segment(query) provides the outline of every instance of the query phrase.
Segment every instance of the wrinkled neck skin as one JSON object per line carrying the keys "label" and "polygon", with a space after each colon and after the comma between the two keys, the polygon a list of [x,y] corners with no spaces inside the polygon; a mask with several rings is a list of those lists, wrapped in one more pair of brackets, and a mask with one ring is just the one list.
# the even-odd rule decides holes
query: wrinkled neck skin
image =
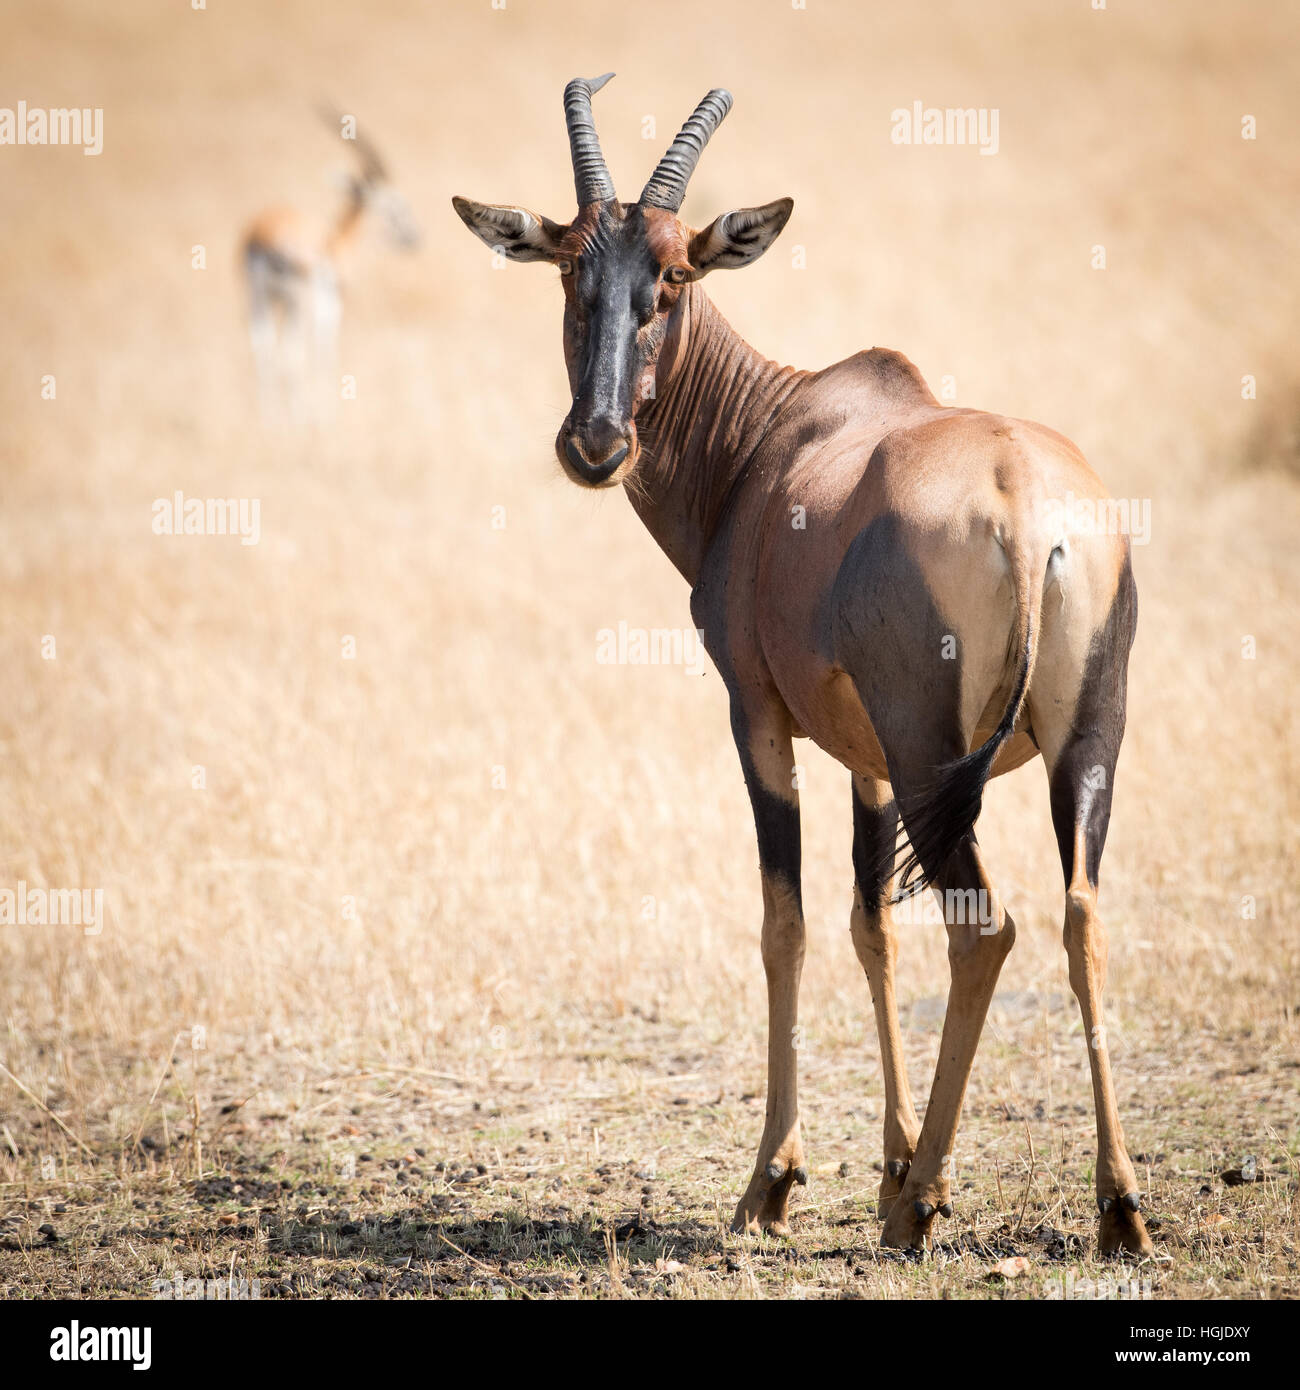
{"label": "wrinkled neck skin", "polygon": [[693,587],[729,494],[784,403],[806,373],[765,360],[733,330],[696,282],[687,286],[673,309],[656,374],[655,397],[643,405],[636,420],[643,454],[625,488],[635,511],[676,567]]}

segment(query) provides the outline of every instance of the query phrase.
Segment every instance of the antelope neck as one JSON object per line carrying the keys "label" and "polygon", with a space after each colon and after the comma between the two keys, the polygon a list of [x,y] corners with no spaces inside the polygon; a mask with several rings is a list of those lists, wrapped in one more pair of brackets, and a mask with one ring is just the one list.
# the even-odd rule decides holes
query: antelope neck
{"label": "antelope neck", "polygon": [[637,422],[643,456],[626,489],[635,511],[678,570],[693,585],[728,498],[783,405],[808,373],[767,360],[736,333],[697,283],[688,284],[673,311],[656,376],[656,396],[642,407]]}

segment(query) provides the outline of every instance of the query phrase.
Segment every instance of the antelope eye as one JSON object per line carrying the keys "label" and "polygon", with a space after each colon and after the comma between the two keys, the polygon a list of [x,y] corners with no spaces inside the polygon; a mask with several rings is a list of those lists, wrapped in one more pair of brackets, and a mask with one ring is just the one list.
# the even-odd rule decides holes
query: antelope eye
{"label": "antelope eye", "polygon": [[664,279],[669,282],[675,284],[681,284],[686,281],[688,272],[685,267],[678,265],[673,265],[666,268],[664,272]]}
{"label": "antelope eye", "polygon": [[562,276],[568,276],[572,274],[574,269],[574,264],[572,260],[566,259],[562,259],[555,262],[559,271]]}

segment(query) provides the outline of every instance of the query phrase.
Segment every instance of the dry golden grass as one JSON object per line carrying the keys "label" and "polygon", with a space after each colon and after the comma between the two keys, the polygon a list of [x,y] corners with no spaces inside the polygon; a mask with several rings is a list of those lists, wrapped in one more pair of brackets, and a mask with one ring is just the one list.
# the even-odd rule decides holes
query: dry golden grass
{"label": "dry golden grass", "polygon": [[[103,106],[105,153],[0,148],[8,204],[0,288],[2,437],[0,885],[102,886],[113,917],[97,938],[66,928],[0,927],[0,1061],[30,1094],[0,1077],[0,1284],[10,1293],[145,1291],[155,1274],[236,1272],[301,1292],[832,1293],[1043,1296],[1066,1270],[1094,1278],[1087,1061],[1060,948],[1061,881],[1039,764],[993,786],[980,836],[1021,929],[971,1082],[951,1243],[925,1266],[884,1258],[873,1217],[882,1093],[869,1002],[849,941],[848,775],[812,748],[805,752],[805,1127],[815,1174],[787,1249],[722,1234],[760,1130],[764,1010],[752,828],[717,674],[596,664],[598,628],[686,624],[686,590],[621,499],[580,494],[561,481],[549,445],[566,400],[554,275],[533,266],[494,271],[448,207],[454,191],[567,216],[573,196],[559,106],[564,79],[617,68],[596,109],[614,177],[631,197],[677,124],[708,85],[731,86],[737,107],[703,160],[684,212],[698,223],[728,207],[793,194],[794,221],[761,265],[708,286],[739,330],[771,357],[817,367],[872,343],[897,347],[966,403],[1044,420],[1076,439],[1116,495],[1152,499],[1153,542],[1134,556],[1143,607],[1104,883],[1121,1108],[1160,1229],[1155,1296],[1296,1293],[1300,932],[1296,605],[1300,488],[1274,421],[1295,420],[1297,21],[1291,6],[953,4],[659,5],[651,34],[636,7],[389,3],[97,7],[86,1],[30,5],[0,51],[0,89],[33,104]],[[360,392],[322,429],[266,431],[255,420],[234,256],[242,220],[277,198],[328,209],[336,152],[312,112],[322,96],[357,112],[380,140],[428,235],[415,257],[365,252],[346,315],[344,361]],[[906,1047],[919,1100],[929,1086],[947,977],[943,933],[917,930],[903,944]],[[892,146],[888,112],[914,102],[1001,109],[1001,153]],[[262,542],[153,536],[151,502],[173,494],[261,498]],[[1214,1175],[1248,1152],[1274,1180],[1225,1193]],[[989,1259],[1016,1248],[1033,1257],[1024,1286],[990,1285]]]}

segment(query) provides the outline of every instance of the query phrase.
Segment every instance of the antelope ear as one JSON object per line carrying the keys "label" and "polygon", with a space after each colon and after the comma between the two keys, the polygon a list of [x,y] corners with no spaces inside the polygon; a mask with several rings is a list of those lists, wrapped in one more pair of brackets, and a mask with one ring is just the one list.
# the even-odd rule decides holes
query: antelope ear
{"label": "antelope ear", "polygon": [[494,251],[514,261],[550,261],[555,258],[560,240],[567,229],[520,207],[487,205],[457,196],[453,198],[453,206],[467,227]]}
{"label": "antelope ear", "polygon": [[738,209],[722,215],[706,228],[694,234],[689,242],[689,259],[696,279],[719,268],[737,268],[751,263],[764,253],[784,228],[793,210],[793,200],[787,197],[759,207]]}

